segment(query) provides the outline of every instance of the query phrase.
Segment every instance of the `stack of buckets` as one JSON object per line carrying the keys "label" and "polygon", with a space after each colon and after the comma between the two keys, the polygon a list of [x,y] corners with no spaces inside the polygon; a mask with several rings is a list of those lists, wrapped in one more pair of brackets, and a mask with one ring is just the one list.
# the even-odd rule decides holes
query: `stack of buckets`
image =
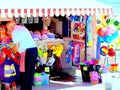
{"label": "stack of buckets", "polygon": [[91,84],[98,84],[99,82],[99,76],[97,71],[94,71],[90,72],[90,80]]}
{"label": "stack of buckets", "polygon": [[36,73],[34,74],[34,78],[33,82],[35,86],[46,85],[50,84],[49,83],[49,74],[47,74],[43,72],[41,73]]}

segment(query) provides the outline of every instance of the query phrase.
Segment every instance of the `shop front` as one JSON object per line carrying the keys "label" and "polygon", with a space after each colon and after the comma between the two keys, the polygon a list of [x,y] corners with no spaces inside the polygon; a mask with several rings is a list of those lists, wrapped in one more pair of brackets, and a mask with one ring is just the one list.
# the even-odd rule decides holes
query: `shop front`
{"label": "shop front", "polygon": [[[112,7],[108,5],[100,3],[95,0],[88,1],[88,0],[81,1],[79,0],[70,1],[68,0],[51,0],[43,0],[45,1],[36,0],[32,1],[28,0],[23,1],[23,0],[18,1],[14,0],[11,3],[11,0],[1,0],[0,11],[0,20],[1,24],[6,21],[7,22],[8,21],[15,20],[17,24],[20,24],[29,26],[29,30],[30,30],[33,37],[36,42],[38,49],[38,58],[39,64],[41,64],[45,72],[51,74],[50,69],[51,71],[51,67],[53,67],[53,73],[55,70],[55,73],[62,70],[67,70],[75,66],[79,67],[80,62],[84,62],[87,60],[95,59],[97,50],[96,51],[97,36],[96,31],[97,17],[101,16],[103,14],[107,16],[113,14]],[[41,25],[41,28],[35,28],[33,31],[34,25]],[[39,24],[40,22],[40,18],[42,23],[40,24]],[[41,35],[38,38],[37,35]]]}

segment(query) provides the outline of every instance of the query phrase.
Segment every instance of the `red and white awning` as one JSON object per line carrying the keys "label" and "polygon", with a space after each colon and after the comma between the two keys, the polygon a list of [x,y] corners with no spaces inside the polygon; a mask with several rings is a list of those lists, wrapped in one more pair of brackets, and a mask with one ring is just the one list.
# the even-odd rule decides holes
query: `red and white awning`
{"label": "red and white awning", "polygon": [[50,16],[57,15],[55,16],[63,15],[61,16],[67,15],[68,17],[71,13],[73,15],[90,14],[98,13],[100,14],[104,13],[105,14],[111,14],[112,12],[112,7],[108,5],[97,2],[95,1],[97,0],[0,0],[0,16],[3,17],[12,17],[13,15],[17,17],[18,15],[19,17],[19,15],[23,17],[26,16],[44,16],[42,15],[46,16]]}

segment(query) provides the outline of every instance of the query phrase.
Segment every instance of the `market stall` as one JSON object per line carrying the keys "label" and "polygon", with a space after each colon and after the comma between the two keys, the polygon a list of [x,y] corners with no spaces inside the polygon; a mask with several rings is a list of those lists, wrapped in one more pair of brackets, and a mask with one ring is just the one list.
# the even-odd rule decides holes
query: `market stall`
{"label": "market stall", "polygon": [[[88,0],[82,1],[76,0],[72,1],[66,0],[64,1],[60,0],[56,2],[55,0],[52,1],[52,2],[49,0],[45,1],[45,0],[41,2],[38,0],[32,1],[26,0],[24,1],[20,0],[18,5],[18,1],[14,0],[11,3],[11,0],[9,0],[5,1],[1,0],[0,11],[0,21],[7,21],[11,20],[13,16],[18,17],[23,17],[22,21],[23,21],[24,24],[26,20],[25,18],[27,17],[36,17],[40,16],[40,17],[44,16],[45,17],[49,16],[51,17],[55,15],[57,16],[61,15],[62,16],[79,15],[77,16],[84,15],[92,15],[94,18],[95,20],[97,14],[98,15],[104,14],[108,15],[111,15],[113,13],[112,8],[111,6],[98,2],[95,0],[91,0],[90,3],[93,3],[91,4],[90,5]],[[92,28],[93,33],[95,33],[95,27]],[[94,26],[96,26],[95,24],[97,23],[94,23]],[[72,29],[71,31],[74,33]],[[35,18],[33,19],[36,20]],[[94,46],[93,49],[95,48]],[[96,37],[95,35],[94,37]],[[93,56],[95,56],[94,54]],[[73,40],[73,37],[72,38]]]}
{"label": "market stall", "polygon": [[[72,1],[66,0],[63,1],[63,0],[45,0],[41,2],[40,0],[36,0],[32,1],[28,0],[23,1],[21,0],[19,2],[15,0],[12,0],[12,3],[11,0],[0,0],[1,4],[0,5],[0,21],[9,21],[13,19],[13,15],[15,17],[21,17],[25,19],[27,17],[48,17],[59,16],[59,15],[68,17],[69,16],[73,15],[73,16],[77,15],[78,16],[83,16],[85,15],[92,16],[92,21],[93,19],[92,26],[92,32],[91,32],[93,35],[92,40],[93,38],[93,44],[96,44],[96,33],[95,35],[96,27],[96,16],[99,15],[104,14],[109,15],[113,14],[112,7],[108,5],[100,3],[95,0],[87,1],[89,0],[79,1],[81,0],[76,0]],[[87,52],[86,47],[87,47],[86,40],[84,41],[80,41],[77,37],[77,39],[73,37],[69,37],[72,39],[69,39],[69,40],[74,42],[78,48],[80,45],[81,47],[85,46],[84,47],[85,54],[84,54],[80,56],[84,56],[85,58],[82,58],[85,59],[89,59],[87,57],[89,57],[86,52]],[[38,41],[37,44],[39,47],[39,43],[48,44],[52,43],[53,44],[58,43],[58,42],[63,44],[63,41],[56,41],[54,40],[50,42],[48,39],[48,41],[44,41]],[[96,46],[89,44],[89,45],[93,51],[95,51],[96,47]],[[72,31],[71,35],[76,34],[74,31],[74,25],[71,30]],[[95,57],[96,52],[93,52],[92,55],[89,56],[91,57]],[[61,59],[64,59],[65,61],[66,57],[65,57]],[[79,43],[79,46],[78,47],[78,45],[77,43]],[[87,32],[83,33],[86,34],[86,33]],[[77,33],[78,35],[80,34],[78,33]],[[85,31],[85,26],[84,29]],[[66,41],[68,42],[67,39]],[[93,4],[90,4],[91,3]]]}

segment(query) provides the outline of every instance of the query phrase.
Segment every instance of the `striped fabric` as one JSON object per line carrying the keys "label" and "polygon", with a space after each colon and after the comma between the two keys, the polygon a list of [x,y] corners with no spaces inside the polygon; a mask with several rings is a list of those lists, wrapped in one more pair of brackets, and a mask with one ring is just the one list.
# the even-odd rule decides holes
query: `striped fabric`
{"label": "striped fabric", "polygon": [[22,16],[22,17],[26,16],[30,17],[28,16],[52,16],[56,15],[57,16],[61,15],[63,16],[68,15],[66,16],[73,15],[77,15],[92,14],[101,14],[103,13],[108,15],[112,13],[112,8],[52,8],[54,9],[49,8],[45,9],[47,8],[34,8],[34,9],[32,8],[28,9],[30,8],[26,8],[22,9],[24,8],[20,9],[21,8],[17,9],[15,8],[11,9],[5,8],[7,9],[0,9],[0,16],[3,17],[9,17],[16,16],[14,17]]}

